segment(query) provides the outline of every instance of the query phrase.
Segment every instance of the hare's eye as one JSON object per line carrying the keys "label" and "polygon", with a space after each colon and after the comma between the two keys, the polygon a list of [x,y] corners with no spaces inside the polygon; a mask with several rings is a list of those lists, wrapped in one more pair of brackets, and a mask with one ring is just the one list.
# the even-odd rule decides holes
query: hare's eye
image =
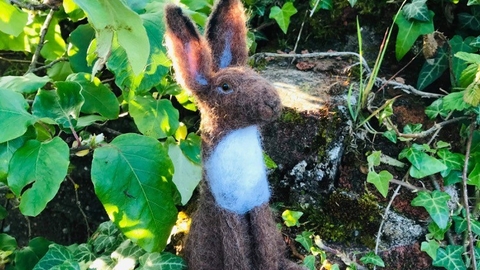
{"label": "hare's eye", "polygon": [[229,84],[227,83],[222,83],[218,88],[221,92],[225,93],[229,93],[233,91],[233,90]]}

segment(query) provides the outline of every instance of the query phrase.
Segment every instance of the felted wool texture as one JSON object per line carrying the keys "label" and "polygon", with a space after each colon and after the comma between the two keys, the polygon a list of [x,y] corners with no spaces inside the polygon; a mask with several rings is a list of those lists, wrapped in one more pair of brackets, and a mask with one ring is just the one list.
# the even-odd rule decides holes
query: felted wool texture
{"label": "felted wool texture", "polygon": [[233,131],[227,135],[220,141],[204,164],[208,182],[209,182],[214,198],[219,206],[238,214],[243,214],[255,207],[268,202],[270,195],[264,162],[259,132],[257,126],[253,125],[248,127]]}

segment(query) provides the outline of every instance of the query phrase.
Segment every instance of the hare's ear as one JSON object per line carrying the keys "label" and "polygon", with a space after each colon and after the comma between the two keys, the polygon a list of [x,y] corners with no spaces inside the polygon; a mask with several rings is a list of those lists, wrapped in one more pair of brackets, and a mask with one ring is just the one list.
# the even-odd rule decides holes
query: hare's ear
{"label": "hare's ear", "polygon": [[166,18],[166,43],[169,54],[172,60],[178,82],[192,91],[198,91],[208,87],[212,75],[211,54],[210,49],[206,41],[199,33],[195,25],[189,18],[185,16],[180,8],[172,5],[168,5],[165,10]]}
{"label": "hare's ear", "polygon": [[213,57],[213,68],[216,70],[230,66],[242,66],[246,64],[248,55],[246,40],[246,32],[247,34],[245,12],[242,4],[240,0],[220,0],[214,8],[206,27],[205,35],[212,51]]}

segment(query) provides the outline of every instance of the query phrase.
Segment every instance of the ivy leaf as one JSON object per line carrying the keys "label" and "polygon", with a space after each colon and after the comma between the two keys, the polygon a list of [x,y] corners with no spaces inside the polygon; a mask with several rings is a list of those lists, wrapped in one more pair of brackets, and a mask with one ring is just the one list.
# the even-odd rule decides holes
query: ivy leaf
{"label": "ivy leaf", "polygon": [[113,222],[108,221],[100,224],[97,230],[92,238],[93,249],[95,253],[110,253],[114,251],[123,240],[121,236],[120,232]]}
{"label": "ivy leaf", "polygon": [[45,117],[53,120],[64,128],[75,127],[82,106],[84,102],[84,98],[80,94],[81,86],[75,82],[56,82],[57,90],[40,90],[36,96],[33,103],[32,110],[34,115],[40,118]]}
{"label": "ivy leaf", "polygon": [[417,89],[422,90],[439,78],[449,67],[449,56],[443,47],[439,47],[433,61],[425,61],[422,67],[418,76],[417,83]]}
{"label": "ivy leaf", "polygon": [[134,120],[135,123],[142,134],[159,139],[173,135],[179,126],[179,114],[178,109],[174,108],[170,100],[164,99],[155,100],[152,96],[137,96],[129,102],[129,111]]}
{"label": "ivy leaf", "polygon": [[307,255],[303,260],[303,261],[302,265],[306,267],[307,269],[311,270],[315,270],[315,263],[316,259],[314,255]]}
{"label": "ivy leaf", "polygon": [[464,91],[460,91],[462,92],[454,92],[447,95],[443,97],[443,108],[446,110],[451,111],[455,110],[462,111],[467,109],[471,107],[471,105],[465,102],[463,96],[464,98]]}
{"label": "ivy leaf", "polygon": [[95,254],[94,254],[92,249],[93,249],[91,244],[85,243],[81,243],[83,244],[78,245],[74,253],[75,260],[79,262],[93,262],[96,258]]}
{"label": "ivy leaf", "polygon": [[459,28],[468,29],[475,31],[479,31],[480,29],[480,19],[476,16],[469,13],[459,13],[457,16],[459,24]]}
{"label": "ivy leaf", "polygon": [[100,0],[96,1],[82,0],[74,0],[74,2],[84,10],[87,14],[89,21],[95,29],[98,43],[97,50],[100,49],[101,53],[99,53],[102,57],[108,55],[109,49],[112,45],[114,32],[119,45],[126,51],[128,60],[134,74],[138,74],[143,71],[146,66],[150,49],[150,45],[147,34],[139,15],[130,9],[120,0]]}
{"label": "ivy leaf", "polygon": [[198,163],[197,165],[191,161],[183,154],[181,148],[176,144],[170,144],[168,147],[168,155],[172,160],[175,171],[172,181],[174,182],[181,196],[181,202],[184,206],[190,199],[195,189],[200,181],[202,177],[202,170]]}
{"label": "ivy leaf", "polygon": [[300,218],[303,214],[303,212],[298,211],[294,211],[286,209],[282,214],[282,218],[284,221],[286,226],[288,227],[299,226],[299,220]]}
{"label": "ivy leaf", "polygon": [[464,160],[465,159],[464,155],[457,153],[453,153],[450,151],[446,149],[439,149],[437,152],[438,157],[439,156],[440,160],[447,168],[447,169],[441,172],[442,177],[444,177],[450,173],[450,171],[455,170],[463,170]]}
{"label": "ivy leaf", "polygon": [[458,86],[462,88],[466,88],[471,84],[473,83],[476,78],[477,73],[480,69],[480,64],[470,64],[462,71],[459,78],[458,79]]}
{"label": "ivy leaf", "polygon": [[22,76],[8,76],[0,77],[0,89],[8,89],[16,92],[29,94],[37,91],[47,83],[51,80],[48,76],[39,77],[32,73],[27,74]]}
{"label": "ivy leaf", "polygon": [[2,123],[2,132],[0,132],[0,143],[1,143],[17,138],[24,134],[27,130],[28,126],[32,125],[37,119],[27,111],[28,106],[27,102],[22,95],[13,91],[0,88],[0,123]]}
{"label": "ivy leaf", "polygon": [[410,20],[414,19],[420,21],[427,22],[430,20],[429,16],[429,12],[428,8],[426,4],[426,0],[413,0],[412,3],[409,3],[405,5],[403,9],[403,13],[408,20]]}
{"label": "ivy leaf", "polygon": [[476,163],[472,171],[469,173],[468,178],[467,184],[477,186],[475,187],[480,187],[480,163]]}
{"label": "ivy leaf", "polygon": [[52,242],[42,237],[37,237],[31,240],[30,240],[28,245],[17,252],[15,256],[15,265],[17,269],[33,269],[34,267],[39,261],[47,252],[49,250],[49,246]]}
{"label": "ivy leaf", "polygon": [[388,194],[389,185],[389,181],[393,179],[393,175],[387,171],[384,170],[379,173],[377,173],[374,171],[370,171],[367,176],[367,182],[374,184],[378,191],[386,198]]}
{"label": "ivy leaf", "polygon": [[115,262],[114,269],[120,269],[118,268],[127,269],[134,269],[138,262],[139,257],[145,254],[145,251],[140,247],[134,244],[133,244],[131,240],[127,239],[120,244],[117,248],[110,256]]}
{"label": "ivy leaf", "polygon": [[380,256],[377,255],[373,252],[369,252],[361,258],[360,257],[360,261],[364,264],[370,264],[381,267],[385,267],[385,265],[383,261]]}
{"label": "ivy leaf", "polygon": [[428,230],[429,232],[426,236],[427,239],[434,239],[438,241],[443,241],[445,237],[446,232],[450,229],[451,225],[451,222],[448,223],[446,228],[441,228],[434,222],[430,222],[428,226]]}
{"label": "ivy leaf", "polygon": [[74,260],[73,254],[69,251],[67,247],[57,244],[51,244],[48,251],[42,259],[38,263],[32,270],[46,270],[59,269],[80,270],[80,264]]}
{"label": "ivy leaf", "polygon": [[401,60],[404,56],[410,49],[419,36],[428,34],[434,32],[433,21],[434,12],[429,10],[428,16],[428,21],[424,22],[418,21],[410,21],[402,14],[404,13],[399,13],[395,22],[399,28],[396,41],[396,56],[397,60]]}
{"label": "ivy leaf", "polygon": [[283,32],[286,34],[290,23],[290,17],[297,13],[297,9],[294,6],[292,2],[287,2],[282,6],[281,10],[278,6],[275,6],[271,8],[269,18],[271,19],[275,19],[275,20]]}
{"label": "ivy leaf", "polygon": [[301,235],[297,235],[295,239],[295,241],[299,242],[306,250],[310,250],[313,246],[313,242],[312,239],[313,233],[308,231],[303,231]]}
{"label": "ivy leaf", "polygon": [[422,251],[426,252],[434,261],[436,258],[438,249],[440,246],[438,242],[433,240],[429,241],[426,241],[421,243],[421,251]]}
{"label": "ivy leaf", "polygon": [[466,87],[463,98],[465,102],[465,103],[469,104],[474,107],[478,106],[480,102],[480,73],[478,73],[475,79],[471,84]]}
{"label": "ivy leaf", "polygon": [[433,262],[433,266],[443,267],[450,270],[465,270],[467,269],[463,260],[462,256],[465,251],[463,246],[449,245],[444,249],[440,247],[437,252],[436,258]]}
{"label": "ivy leaf", "polygon": [[443,107],[443,99],[439,98],[440,99],[437,99],[425,109],[425,113],[430,119],[434,119],[438,116],[445,117],[449,114],[448,113]]}
{"label": "ivy leaf", "polygon": [[167,56],[165,48],[162,44],[165,28],[163,21],[164,16],[163,13],[164,8],[162,3],[152,3],[147,5],[146,13],[140,15],[144,27],[146,31],[150,47],[145,70],[137,75],[129,65],[127,54],[124,48],[118,46],[118,44],[113,44],[112,53],[106,66],[115,74],[115,83],[123,90],[127,90],[134,91],[136,94],[149,92],[151,88],[161,83],[161,81],[168,72],[171,65],[171,61]]}
{"label": "ivy leaf", "polygon": [[[460,35],[455,35],[449,42],[451,49],[451,54],[455,55],[457,52],[468,53],[472,53],[478,50],[468,44],[473,40],[473,37],[468,37],[464,40]],[[456,84],[459,85],[461,76],[464,71],[467,67],[468,63],[472,60],[467,61],[458,57],[455,57],[452,59],[453,71],[456,80]]]}
{"label": "ivy leaf", "polygon": [[445,170],[448,168],[444,164],[437,159],[419,150],[414,147],[410,147],[401,152],[401,155],[405,157],[409,160],[412,165],[410,169],[410,176],[417,178],[422,178]]}
{"label": "ivy leaf", "polygon": [[[316,12],[321,9],[327,10],[331,10],[333,9],[333,5],[332,0],[309,0],[310,7],[313,11],[314,7],[316,9],[312,12]],[[353,7],[353,5],[355,5],[356,0],[349,0],[350,5]]]}
{"label": "ivy leaf", "polygon": [[0,19],[0,31],[5,33],[9,35],[15,36],[15,37],[22,33],[27,23],[28,19],[28,13],[22,11],[18,9],[7,1],[2,0],[0,3]]}
{"label": "ivy leaf", "polygon": [[166,270],[187,270],[187,266],[184,260],[180,257],[173,254],[167,252],[163,253],[153,252],[155,253],[148,253],[140,257],[139,261],[141,266],[138,270],[159,270],[157,269]]}
{"label": "ivy leaf", "polygon": [[469,0],[467,4],[467,6],[476,5],[480,5],[480,0]]}
{"label": "ivy leaf", "polygon": [[174,198],[179,195],[172,181],[173,165],[165,149],[156,139],[136,134],[124,134],[115,138],[110,144],[95,150],[93,157],[91,173],[95,191],[110,218],[120,229],[125,235],[147,251],[162,250],[165,246],[171,230],[176,221],[177,211]]}
{"label": "ivy leaf", "polygon": [[84,73],[76,73],[68,77],[67,81],[77,82],[82,88],[80,93],[84,98],[85,101],[81,108],[81,112],[90,114],[97,113],[104,117],[108,119],[114,119],[118,118],[119,112],[119,104],[117,99],[114,93],[108,88],[96,77],[92,78],[90,74]]}
{"label": "ivy leaf", "polygon": [[[66,143],[60,137],[56,137],[48,142],[40,142],[36,140],[29,140],[20,148],[14,153],[9,166],[8,184],[12,191],[16,196],[21,197],[20,206],[20,211],[25,215],[32,216],[36,216],[45,208],[47,203],[55,196],[59,188],[67,173],[69,162],[69,149]],[[25,187],[32,184],[30,188]]]}
{"label": "ivy leaf", "polygon": [[447,227],[449,218],[449,209],[447,205],[448,199],[449,201],[450,197],[447,193],[436,190],[430,193],[422,191],[418,193],[417,197],[411,201],[412,206],[420,206],[425,208],[439,228],[443,229]]}
{"label": "ivy leaf", "polygon": [[397,143],[397,135],[395,131],[396,130],[389,130],[385,132],[382,135],[386,138],[393,143]]}

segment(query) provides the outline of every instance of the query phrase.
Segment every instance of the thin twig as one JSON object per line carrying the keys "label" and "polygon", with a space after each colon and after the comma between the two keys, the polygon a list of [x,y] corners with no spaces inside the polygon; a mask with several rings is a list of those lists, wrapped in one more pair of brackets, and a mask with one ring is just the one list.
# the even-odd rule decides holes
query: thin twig
{"label": "thin twig", "polygon": [[81,206],[81,203],[79,199],[78,192],[79,185],[75,183],[73,179],[69,176],[67,176],[67,177],[73,185],[75,194],[76,204],[80,212],[84,219],[85,225],[86,223],[87,232],[87,236],[90,237],[91,235],[91,229],[90,229],[87,216],[83,210]]}
{"label": "thin twig", "polygon": [[388,212],[390,211],[390,208],[393,203],[394,200],[399,193],[400,189],[401,189],[402,185],[398,185],[393,194],[386,208],[385,209],[382,220],[379,226],[378,232],[377,233],[375,249],[375,254],[378,254],[378,251],[380,242],[381,234],[382,236],[383,227],[388,216]]}
{"label": "thin twig", "polygon": [[50,63],[43,66],[38,67],[31,70],[29,71],[32,73],[42,70],[50,68],[54,65],[60,62],[64,62],[70,60],[66,57],[63,57],[56,59],[51,62]]}
{"label": "thin twig", "polygon": [[12,63],[31,63],[31,61],[27,60],[15,59],[11,59],[5,58],[0,56],[0,60],[6,61]]}
{"label": "thin twig", "polygon": [[49,26],[53,18],[53,17],[55,10],[51,8],[41,28],[40,35],[39,44],[38,44],[34,54],[28,70],[27,70],[26,74],[33,72],[33,71],[36,67],[38,59],[40,55],[40,53],[45,43],[45,39],[48,29]]}
{"label": "thin twig", "polygon": [[467,229],[467,234],[469,249],[470,257],[472,265],[472,269],[475,270],[477,269],[474,246],[474,238],[472,232],[472,227],[470,217],[470,212],[468,200],[468,194],[467,183],[468,179],[467,174],[471,148],[472,144],[473,136],[476,126],[475,121],[472,121],[470,126],[469,135],[466,147],[464,166],[462,174],[463,194],[463,199],[464,207],[466,215]]}
{"label": "thin twig", "polygon": [[407,182],[396,179],[391,179],[390,182],[391,183],[399,185],[405,187],[409,189],[413,192],[426,191],[428,191],[429,190],[423,187],[418,187]]}
{"label": "thin twig", "polygon": [[[305,22],[308,12],[307,10],[305,13],[304,19],[301,25],[301,27],[299,31],[295,45],[293,49],[293,52],[296,52],[298,44],[300,40],[301,36],[304,26]],[[290,64],[294,64],[292,63],[294,62],[296,58],[293,58]]]}

